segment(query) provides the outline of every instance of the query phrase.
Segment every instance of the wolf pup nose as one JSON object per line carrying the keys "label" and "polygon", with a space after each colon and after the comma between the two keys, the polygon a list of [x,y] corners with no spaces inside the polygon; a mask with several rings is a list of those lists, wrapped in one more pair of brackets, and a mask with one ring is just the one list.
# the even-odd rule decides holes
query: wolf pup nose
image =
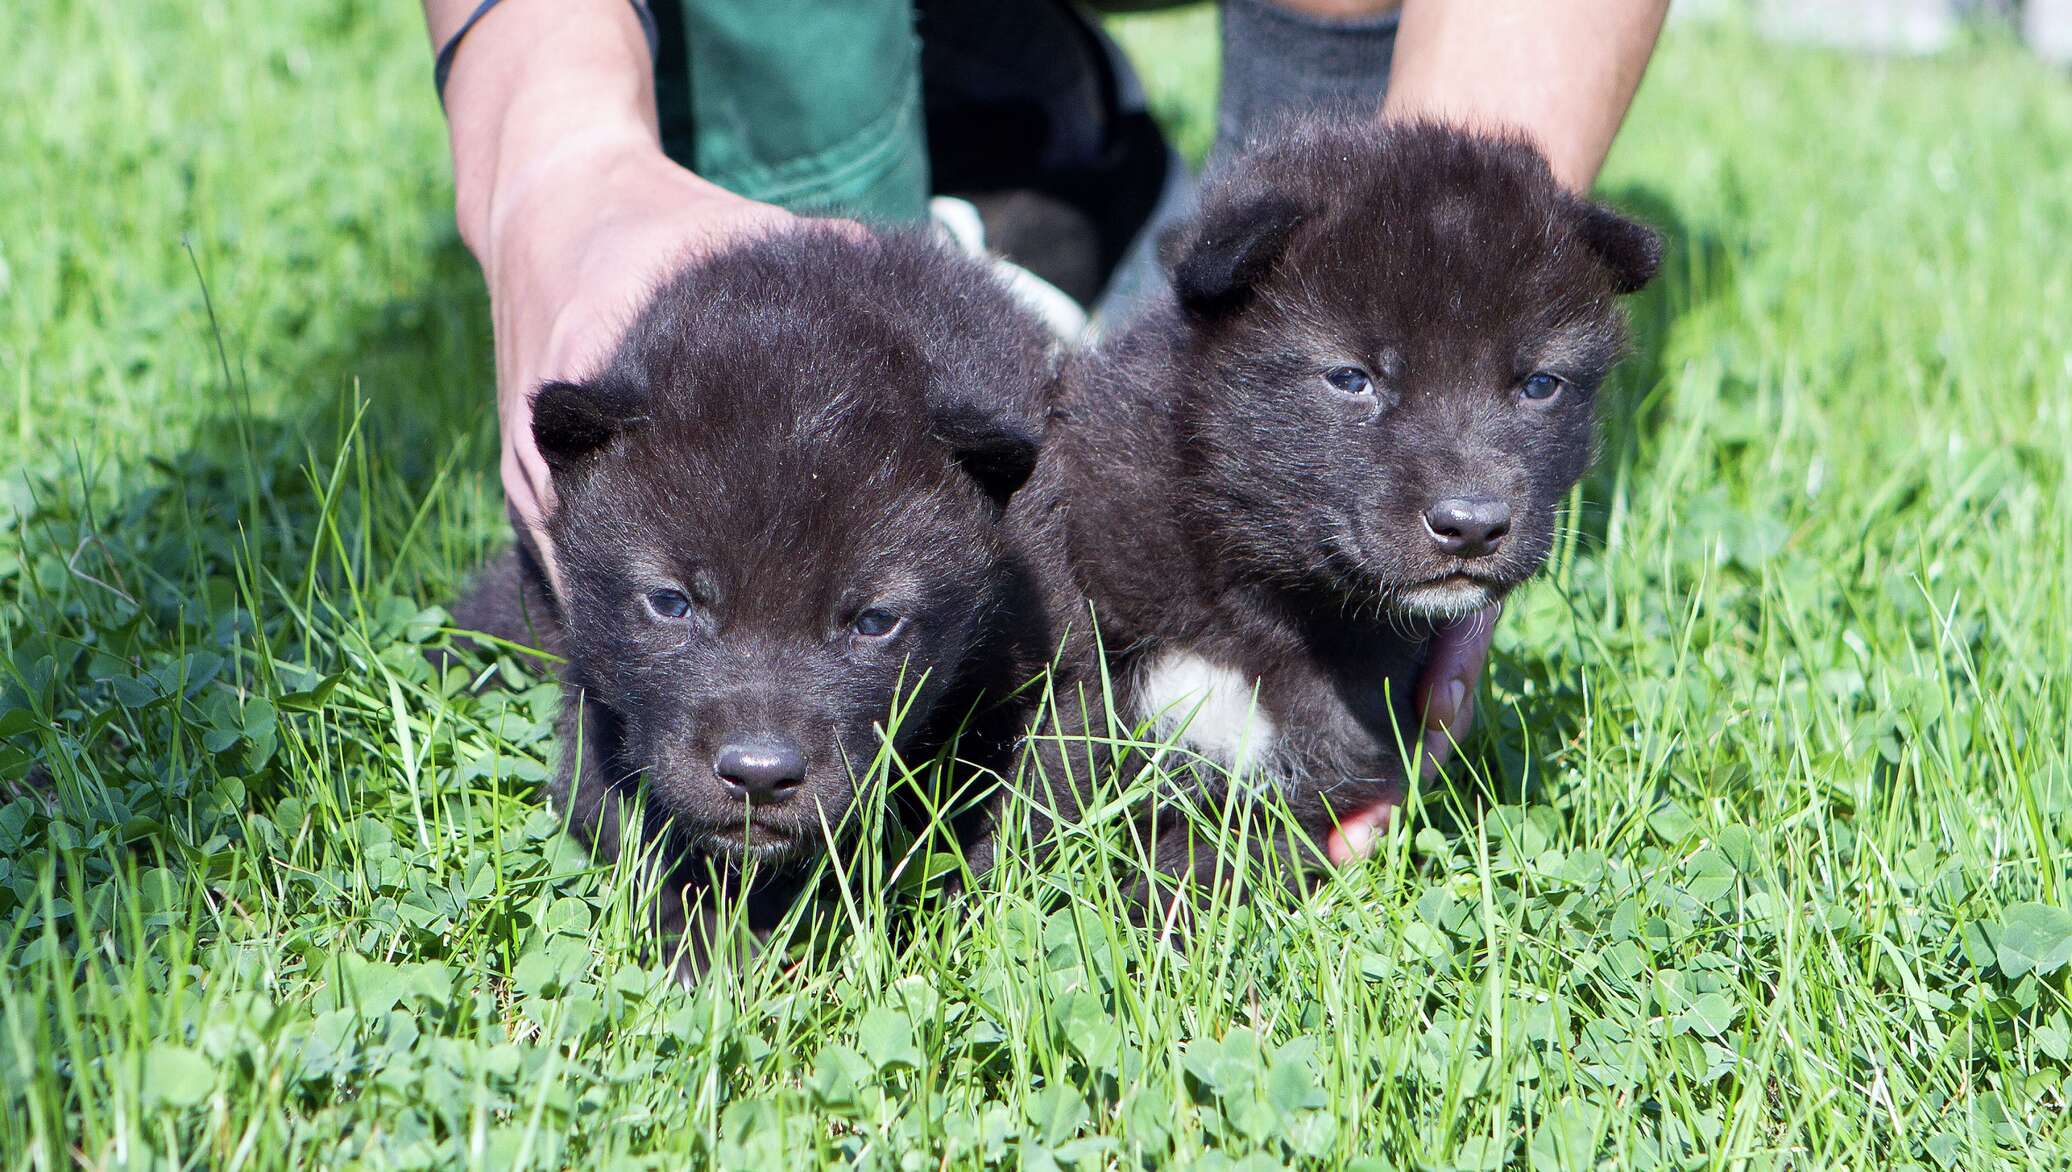
{"label": "wolf pup nose", "polygon": [[[1334,816],[1400,796],[1403,746],[1419,743],[1409,706],[1431,621],[1469,615],[1499,600],[1539,570],[1553,543],[1557,508],[1585,469],[1593,444],[1593,399],[1625,343],[1616,297],[1644,286],[1656,268],[1661,246],[1652,230],[1564,190],[1525,140],[1426,124],[1314,119],[1284,125],[1206,181],[1198,215],[1164,243],[1174,291],[1069,369],[1055,437],[1070,492],[1072,553],[1135,717],[1218,767],[1194,771],[1207,796],[1220,799],[1261,768],[1282,787],[1308,835],[1320,843]],[[1196,849],[1183,839],[1160,846],[1163,867]]]}
{"label": "wolf pup nose", "polygon": [[1438,502],[1424,512],[1425,526],[1443,553],[1465,559],[1481,558],[1494,552],[1510,529],[1511,514],[1508,502],[1500,497],[1480,495],[1466,498],[1449,498]]}
{"label": "wolf pup nose", "polygon": [[720,749],[714,761],[713,770],[727,795],[754,805],[772,805],[784,802],[799,791],[805,779],[806,768],[802,751],[794,740],[782,736],[743,742],[728,742]]}
{"label": "wolf pup nose", "polygon": [[492,568],[456,617],[475,629],[527,639],[523,618],[564,659],[563,762],[555,793],[577,829],[607,853],[620,850],[620,800],[645,787],[648,825],[669,827],[655,843],[684,883],[755,860],[765,876],[811,859],[850,824],[858,778],[890,747],[908,762],[925,762],[957,732],[962,756],[999,768],[1027,729],[1027,703],[1004,701],[1059,653],[1049,599],[1077,599],[1063,561],[1062,518],[1015,504],[1036,465],[1058,344],[978,262],[915,236],[856,237],[804,227],[697,262],[657,292],[602,373],[582,383],[547,383],[533,398],[534,431],[558,498],[549,522],[567,596],[547,598],[545,577],[520,553]]}

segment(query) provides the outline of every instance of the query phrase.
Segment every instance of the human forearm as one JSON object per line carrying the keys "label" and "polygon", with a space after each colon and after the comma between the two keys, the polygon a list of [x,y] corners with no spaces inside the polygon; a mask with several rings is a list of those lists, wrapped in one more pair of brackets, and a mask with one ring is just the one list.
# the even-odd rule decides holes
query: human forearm
{"label": "human forearm", "polygon": [[[667,159],[659,145],[649,46],[637,11],[628,0],[503,0],[467,32],[452,60],[444,92],[454,162],[457,222],[487,281],[495,342],[502,478],[508,502],[558,585],[558,564],[544,523],[553,499],[551,477],[531,434],[530,395],[544,380],[588,378],[604,364],[631,314],[671,266],[744,235],[778,229],[792,221],[787,212],[727,192]],[[480,0],[424,0],[434,48],[449,42]]]}
{"label": "human forearm", "polygon": [[1384,114],[1397,117],[1427,115],[1474,125],[1519,127],[1533,136],[1549,158],[1557,177],[1574,190],[1586,190],[1596,177],[1643,74],[1667,8],[1667,0],[1405,0]]}
{"label": "human forearm", "polygon": [[[638,146],[659,150],[649,48],[639,18],[629,0],[503,0],[469,30],[455,55],[444,93],[455,175],[456,217],[463,239],[487,270],[491,267],[498,220],[551,171],[582,166],[583,159]],[[448,42],[480,0],[423,0],[434,49]]]}

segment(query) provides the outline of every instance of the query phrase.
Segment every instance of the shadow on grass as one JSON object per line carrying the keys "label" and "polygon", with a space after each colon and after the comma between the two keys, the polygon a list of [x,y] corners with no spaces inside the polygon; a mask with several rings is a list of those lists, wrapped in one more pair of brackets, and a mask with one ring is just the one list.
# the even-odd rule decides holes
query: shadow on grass
{"label": "shadow on grass", "polygon": [[[174,838],[197,844],[195,805],[233,806],[264,769],[238,757],[250,721],[253,701],[294,683],[258,687],[257,645],[318,675],[338,669],[337,649],[311,645],[308,607],[379,622],[453,588],[484,545],[483,502],[495,482],[491,349],[485,295],[471,256],[450,235],[420,266],[417,287],[403,295],[350,302],[294,337],[259,346],[224,335],[221,364],[197,373],[198,389],[221,405],[175,453],[153,454],[112,471],[87,461],[37,460],[26,470],[17,526],[19,570],[0,576],[0,601],[10,628],[0,672],[0,778],[22,778],[47,808],[141,846],[175,823],[188,827]],[[249,392],[278,410],[248,411]],[[241,775],[243,789],[224,791],[220,780]]]}
{"label": "shadow on grass", "polygon": [[[356,306],[331,335],[279,369],[248,377],[239,367],[237,339],[226,338],[233,378],[256,377],[300,395],[291,407],[252,418],[233,405],[202,427],[176,465],[232,485],[251,474],[271,477],[274,491],[255,503],[247,491],[239,512],[216,517],[213,523],[250,530],[263,524],[261,566],[298,579],[309,571],[311,550],[326,517],[337,531],[327,534],[333,556],[314,560],[320,588],[346,569],[361,583],[397,570],[396,586],[403,591],[451,589],[454,550],[437,548],[459,523],[450,503],[432,495],[492,486],[496,467],[492,347],[486,298],[475,261],[451,234],[433,249],[417,287],[400,296]],[[423,506],[432,512],[414,528],[405,514]]]}
{"label": "shadow on grass", "polygon": [[1659,273],[1650,286],[1623,302],[1630,324],[1631,350],[1599,400],[1601,452],[1584,482],[1582,510],[1568,519],[1581,533],[1585,552],[1599,552],[1606,541],[1610,502],[1620,473],[1630,473],[1645,442],[1659,431],[1672,378],[1667,356],[1670,340],[1685,317],[1718,299],[1735,282],[1744,251],[1710,226],[1692,227],[1665,196],[1648,187],[1626,187],[1607,193],[1607,201],[1656,228],[1664,237],[1664,257]]}

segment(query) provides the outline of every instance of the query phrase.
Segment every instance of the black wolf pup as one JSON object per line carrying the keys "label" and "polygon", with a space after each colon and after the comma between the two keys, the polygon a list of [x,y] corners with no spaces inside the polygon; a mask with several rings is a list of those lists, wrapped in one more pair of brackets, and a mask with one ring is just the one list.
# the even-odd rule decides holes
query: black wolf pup
{"label": "black wolf pup", "polygon": [[[1035,690],[1019,690],[1053,661],[1080,602],[1065,566],[1061,517],[1013,505],[1036,464],[1059,346],[980,263],[916,235],[859,237],[819,227],[766,237],[691,266],[657,292],[602,373],[582,384],[548,383],[533,398],[534,431],[558,498],[548,522],[567,595],[554,599],[536,563],[521,549],[490,567],[455,616],[462,627],[541,644],[566,658],[557,803],[603,856],[652,846],[689,902],[663,901],[665,934],[699,923],[709,874],[775,876],[748,891],[751,926],[766,929],[798,893],[786,884],[851,817],[856,775],[869,767],[896,723],[896,750],[908,763],[924,761],[962,727],[959,755],[1004,772],[1028,729]],[[626,843],[622,803],[642,786],[648,795],[645,840]],[[963,826],[982,865],[986,815],[978,811]],[[1076,635],[1064,662],[1093,660],[1090,638]]]}
{"label": "black wolf pup", "polygon": [[[1652,230],[1562,189],[1537,151],[1520,138],[1351,118],[1293,122],[1207,181],[1198,215],[1166,242],[1173,292],[1068,369],[1052,442],[1066,475],[1072,560],[1094,607],[1131,722],[1147,722],[1220,768],[1193,770],[1194,797],[1225,804],[1255,775],[1281,787],[1309,842],[1280,841],[1277,849],[1307,857],[1341,815],[1402,795],[1405,747],[1419,744],[1410,698],[1434,619],[1466,615],[1499,600],[1539,569],[1552,547],[1556,508],[1584,471],[1593,449],[1593,398],[1625,345],[1616,296],[1640,289],[1656,271],[1661,245]],[[1215,860],[1173,819],[1156,831],[1159,871],[1208,879]]]}

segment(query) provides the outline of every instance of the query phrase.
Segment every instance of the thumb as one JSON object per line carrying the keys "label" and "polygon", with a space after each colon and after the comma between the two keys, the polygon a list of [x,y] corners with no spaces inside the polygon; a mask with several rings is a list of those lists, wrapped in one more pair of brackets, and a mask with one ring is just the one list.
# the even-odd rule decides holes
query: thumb
{"label": "thumb", "polygon": [[1423,725],[1425,770],[1429,772],[1450,757],[1455,743],[1464,738],[1472,727],[1474,690],[1483,670],[1501,608],[1500,603],[1464,617],[1438,624],[1429,645],[1426,664],[1420,675],[1416,698]]}

